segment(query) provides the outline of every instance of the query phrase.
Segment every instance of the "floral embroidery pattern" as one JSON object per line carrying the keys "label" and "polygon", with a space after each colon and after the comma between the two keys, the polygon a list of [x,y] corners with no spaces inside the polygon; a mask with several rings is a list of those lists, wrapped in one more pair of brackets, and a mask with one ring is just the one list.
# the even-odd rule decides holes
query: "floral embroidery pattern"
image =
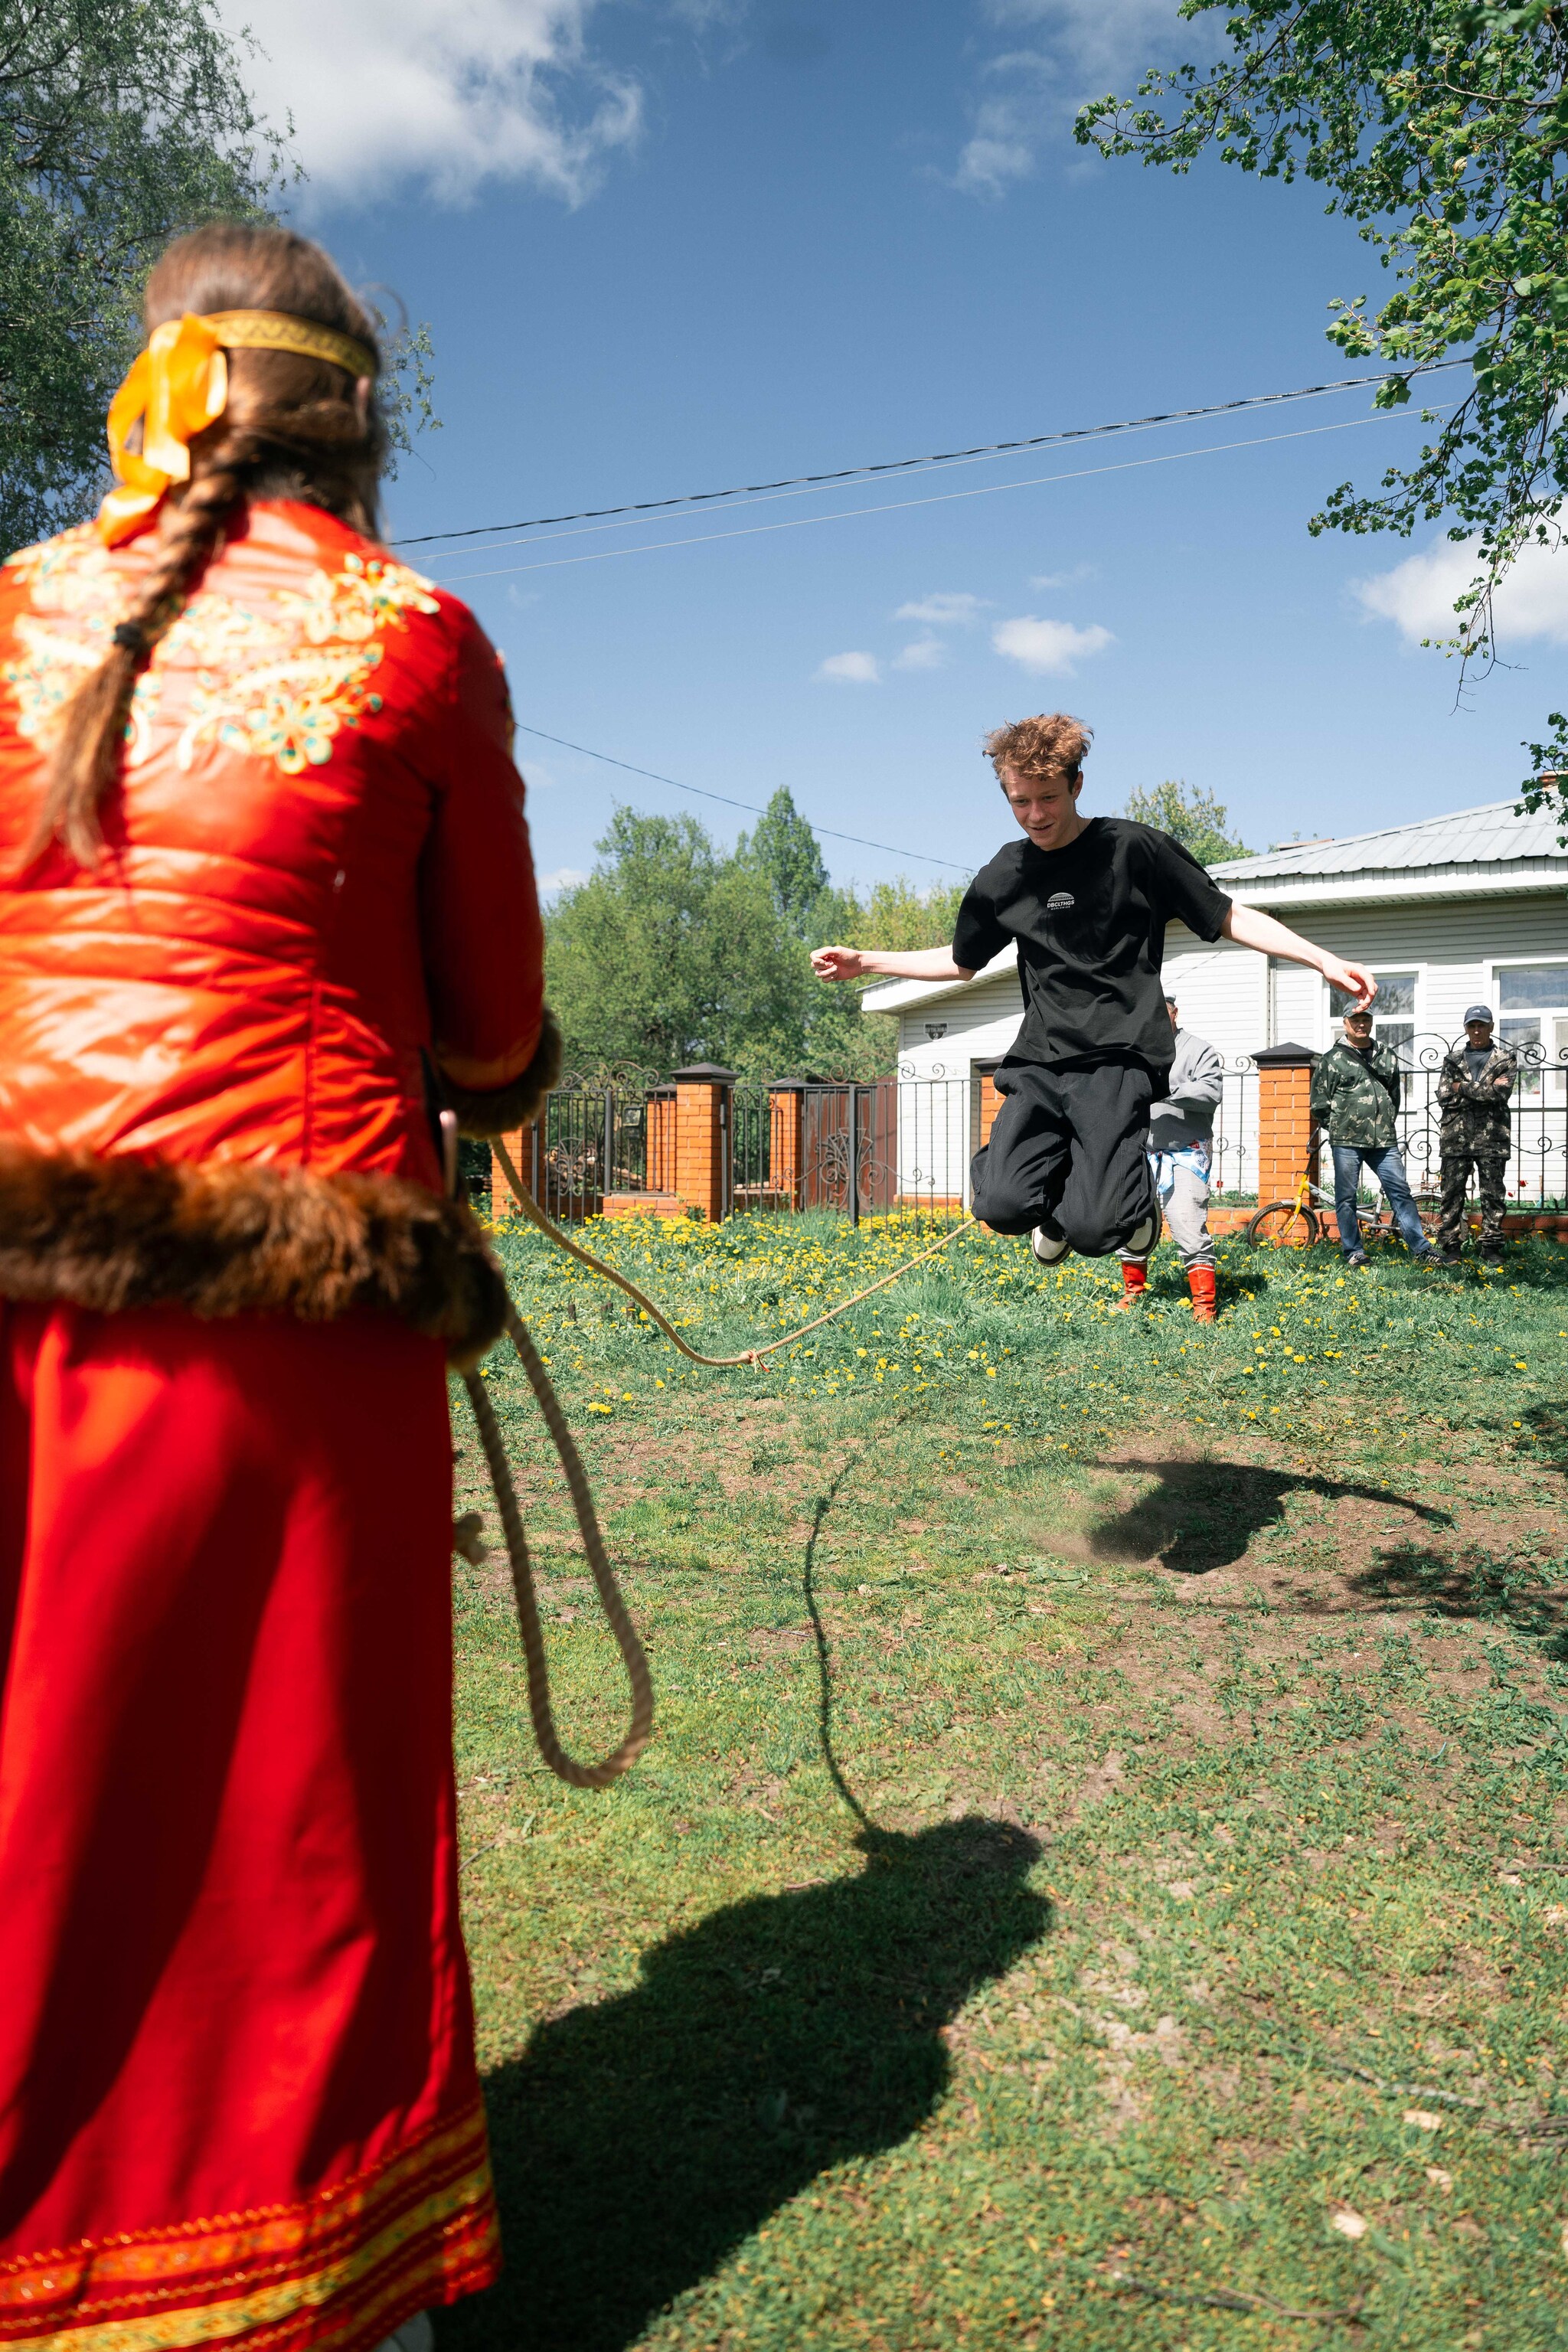
{"label": "floral embroidery pattern", "polygon": [[[127,763],[134,768],[147,757],[164,721],[177,727],[176,758],[188,768],[204,742],[271,761],[287,775],[327,762],[339,732],[384,707],[372,685],[389,630],[405,630],[407,612],[437,613],[430,583],[400,563],[350,553],[335,573],[318,568],[300,590],[279,590],[258,610],[214,589],[198,592],[161,640],[136,687],[128,731]],[[11,568],[30,588],[32,609],[16,619],[16,655],[0,671],[16,709],[18,732],[45,746],[53,740],[63,708],[104,655],[127,606],[120,572],[89,525],[14,557]]]}

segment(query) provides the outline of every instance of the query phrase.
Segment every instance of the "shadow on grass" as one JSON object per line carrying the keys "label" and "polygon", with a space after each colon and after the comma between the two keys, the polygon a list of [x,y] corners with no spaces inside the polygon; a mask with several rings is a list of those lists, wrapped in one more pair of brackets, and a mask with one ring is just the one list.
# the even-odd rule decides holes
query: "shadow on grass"
{"label": "shadow on grass", "polygon": [[1048,1928],[1050,1906],[1024,1883],[1040,1849],[1011,1825],[971,1817],[908,1835],[866,1830],[857,1840],[865,1866],[849,1880],[732,1905],[649,1951],[637,1990],[540,2025],[523,2056],[489,2077],[486,2095],[509,2268],[500,2286],[438,2318],[444,2352],[622,2352],[668,2301],[710,2274],[759,2224],[827,2168],[893,2147],[930,2117],[949,2079],[942,2031],[979,1985],[1006,1971]]}
{"label": "shadow on grass", "polygon": [[1123,1459],[1100,1465],[1121,1475],[1153,1476],[1161,1483],[1127,1509],[1095,1524],[1087,1537],[1093,1558],[1124,1562],[1159,1560],[1167,1570],[1198,1576],[1242,1559],[1256,1533],[1282,1522],[1286,1496],[1294,1492],[1310,1492],[1328,1499],[1358,1498],[1405,1509],[1421,1521],[1451,1526],[1452,1515],[1383,1488],[1236,1463],[1182,1460],[1145,1461]]}
{"label": "shadow on grass", "polygon": [[1384,1551],[1373,1567],[1349,1580],[1352,1590],[1384,1602],[1403,1601],[1441,1617],[1507,1623],[1513,1631],[1543,1643],[1549,1656],[1568,1657],[1568,1592],[1562,1584],[1563,1562],[1552,1568],[1523,1555],[1493,1559],[1469,1546],[1457,1554],[1405,1543]]}

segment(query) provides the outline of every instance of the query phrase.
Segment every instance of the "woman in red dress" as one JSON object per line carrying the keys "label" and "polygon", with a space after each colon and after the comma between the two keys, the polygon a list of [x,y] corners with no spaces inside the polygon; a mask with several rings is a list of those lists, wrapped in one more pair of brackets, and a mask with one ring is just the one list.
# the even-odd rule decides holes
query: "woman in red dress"
{"label": "woman in red dress", "polygon": [[472,1218],[445,1193],[429,1101],[435,1087],[472,1133],[499,1132],[530,1117],[558,1055],[542,995],[542,931],[500,665],[468,611],[389,556],[374,537],[381,452],[373,325],[321,250],[283,231],[217,226],[174,246],[148,285],[149,344],[110,418],[120,482],[97,521],[10,559],[0,593],[0,2343],[90,2352],[221,2345],[243,2352],[353,2352],[428,2338],[418,2313],[489,2284],[499,2254],[458,1906],[450,1713],[448,1360],[471,1360],[499,1333],[503,1294]]}

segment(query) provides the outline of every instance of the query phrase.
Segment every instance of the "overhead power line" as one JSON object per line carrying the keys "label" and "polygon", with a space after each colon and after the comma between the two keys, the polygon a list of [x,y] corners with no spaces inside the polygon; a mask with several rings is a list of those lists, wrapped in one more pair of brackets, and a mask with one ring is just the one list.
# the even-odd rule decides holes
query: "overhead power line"
{"label": "overhead power line", "polygon": [[550,568],[561,568],[788,530],[1004,493],[1023,488],[1096,478],[1205,457],[1361,428],[1396,418],[1401,411],[1375,411],[1370,415],[1264,436],[1252,436],[1224,444],[1166,451],[1155,456],[1002,483],[990,483],[954,491],[792,518],[781,521],[684,536],[672,541],[638,543],[577,555],[438,576],[437,584],[446,587]]}
{"label": "overhead power line", "polygon": [[388,543],[406,547],[567,523],[635,515],[781,490],[818,487],[930,466],[956,463],[1263,407],[1363,386],[1375,387],[1395,375],[1403,380],[1472,363],[1467,359],[1455,359],[1299,388],[1076,428],[1072,428],[963,449],[856,466],[830,471],[548,516],[410,536]]}
{"label": "overhead power line", "polygon": [[[766,814],[765,808],[675,780],[518,721],[518,731],[570,750],[584,756],[686,793],[759,815]],[[807,819],[814,833],[891,855],[936,865],[969,876],[974,869],[942,858],[835,831]]]}

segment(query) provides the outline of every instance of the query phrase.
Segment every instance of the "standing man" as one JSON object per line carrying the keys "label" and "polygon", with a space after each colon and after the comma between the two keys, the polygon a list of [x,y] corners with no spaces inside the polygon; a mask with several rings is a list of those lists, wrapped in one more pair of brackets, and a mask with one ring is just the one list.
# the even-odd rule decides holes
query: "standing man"
{"label": "standing man", "polygon": [[[1176,1000],[1167,993],[1163,1001],[1175,1038],[1167,1097],[1152,1106],[1148,1148],[1159,1200],[1187,1274],[1194,1321],[1212,1322],[1215,1319],[1215,1252],[1207,1225],[1214,1117],[1223,1092],[1223,1066],[1216,1048],[1181,1025]],[[1148,1255],[1122,1249],[1123,1309],[1136,1307],[1145,1295]]]}
{"label": "standing man", "polygon": [[1396,1114],[1401,1094],[1400,1070],[1393,1051],[1374,1042],[1370,1008],[1352,1004],[1342,1016],[1342,1035],[1317,1066],[1310,1089],[1311,1117],[1329,1139],[1334,1170],[1336,1214],[1341,1248],[1348,1267],[1366,1265],[1356,1207],[1363,1168],[1368,1170],[1380,1184],[1410,1253],[1418,1263],[1432,1265],[1441,1262],[1422,1226],[1397,1145]]}
{"label": "standing man", "polygon": [[1159,1202],[1147,1151],[1151,1104],[1166,1097],[1174,1045],[1160,979],[1166,922],[1179,919],[1208,942],[1223,937],[1264,953],[1309,965],[1363,1003],[1375,993],[1375,981],[1257,910],[1235,905],[1172,835],[1125,818],[1083,817],[1078,804],[1090,730],[1067,713],[1030,717],[993,732],[984,744],[1023,837],[1009,841],[974,879],[961,904],[952,947],[914,952],[867,951],[834,945],[815,951],[813,968],[825,982],[886,976],[966,980],[1010,943],[1016,947],[1026,1017],[994,1081],[1004,1099],[987,1144],[972,1162],[971,1193],[974,1216],[1002,1234],[1031,1234],[1036,1257],[1049,1265],[1069,1253],[1146,1255],[1159,1231]]}
{"label": "standing man", "polygon": [[1436,1088],[1440,1107],[1441,1221],[1436,1244],[1445,1264],[1460,1264],[1468,1185],[1474,1167],[1481,1207],[1480,1260],[1495,1268],[1502,1262],[1505,1168],[1510,1147],[1510,1098],[1517,1077],[1518,1063],[1513,1048],[1494,1040],[1492,1012],[1487,1005],[1475,1004],[1465,1014],[1466,1044],[1447,1050]]}

